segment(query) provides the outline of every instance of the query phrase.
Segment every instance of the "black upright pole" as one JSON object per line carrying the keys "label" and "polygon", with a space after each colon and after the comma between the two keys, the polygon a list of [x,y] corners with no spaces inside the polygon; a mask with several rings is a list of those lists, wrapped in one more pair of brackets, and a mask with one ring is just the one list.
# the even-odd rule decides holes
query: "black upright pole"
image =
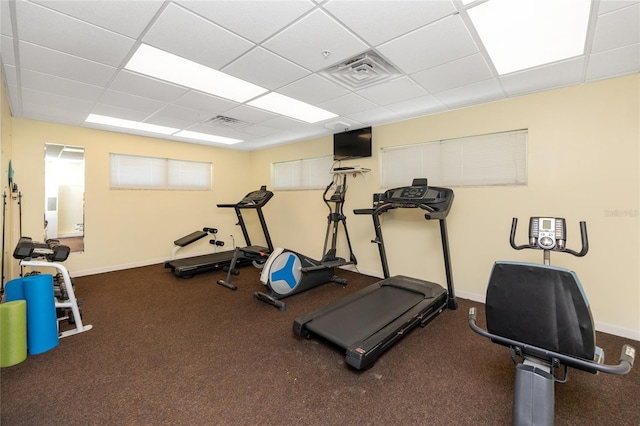
{"label": "black upright pole", "polygon": [[457,300],[455,296],[453,282],[450,257],[448,240],[448,236],[445,219],[440,219],[439,221],[441,233],[441,237],[443,249],[443,253],[445,268],[448,291],[448,308],[452,310],[457,309],[458,305]]}
{"label": "black upright pole", "polygon": [[5,245],[5,240],[6,206],[7,204],[6,199],[7,195],[5,190],[3,193],[3,212],[2,235],[2,242],[1,253],[2,257],[1,262],[1,269],[0,292],[0,299],[4,293],[4,289],[5,275],[4,273],[5,259],[4,249]]}

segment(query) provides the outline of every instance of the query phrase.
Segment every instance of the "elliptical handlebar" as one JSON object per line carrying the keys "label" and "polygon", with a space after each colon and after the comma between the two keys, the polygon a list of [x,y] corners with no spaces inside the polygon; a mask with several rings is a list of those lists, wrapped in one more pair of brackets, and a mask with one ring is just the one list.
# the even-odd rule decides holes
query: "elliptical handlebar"
{"label": "elliptical handlebar", "polygon": [[564,219],[558,218],[553,218],[557,221],[562,221],[560,233],[562,244],[555,244],[551,247],[542,247],[537,242],[537,237],[534,239],[532,227],[535,227],[536,232],[539,228],[539,224],[537,222],[533,226],[533,220],[537,220],[542,218],[531,218],[532,222],[530,223],[529,236],[530,239],[529,244],[521,245],[517,245],[515,241],[518,220],[515,216],[512,221],[510,236],[510,244],[512,248],[516,250],[529,249],[539,249],[557,251],[568,253],[577,257],[582,257],[586,255],[589,248],[586,222],[582,221],[579,222],[581,237],[581,243],[582,247],[579,252],[565,247],[564,243],[566,239],[566,234],[565,230]]}

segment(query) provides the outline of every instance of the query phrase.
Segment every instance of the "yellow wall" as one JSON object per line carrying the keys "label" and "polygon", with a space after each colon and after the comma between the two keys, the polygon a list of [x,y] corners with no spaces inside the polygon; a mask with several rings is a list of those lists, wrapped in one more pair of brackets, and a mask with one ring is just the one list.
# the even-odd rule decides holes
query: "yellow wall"
{"label": "yellow wall", "polygon": [[[529,217],[537,215],[559,216],[567,219],[569,247],[580,248],[579,221],[587,221],[590,249],[586,257],[576,258],[566,254],[552,253],[551,263],[576,270],[590,300],[594,317],[602,329],[640,339],[639,209],[640,75],[630,76],[487,104],[374,128],[374,157],[348,162],[372,169],[365,177],[350,177],[345,209],[350,234],[361,272],[380,276],[381,269],[377,248],[369,242],[374,236],[371,217],[352,215],[353,208],[370,207],[372,194],[383,190],[379,185],[379,151],[382,147],[528,128],[529,182],[527,186],[455,188],[455,200],[448,222],[454,280],[458,294],[473,299],[483,299],[490,268],[495,260],[505,259],[542,262],[541,251],[514,251],[508,244],[511,217],[519,217],[518,243],[525,243]],[[385,215],[383,229],[391,274],[404,274],[441,283],[445,282],[437,223],[426,223],[418,211],[394,211]],[[290,191],[276,194],[272,209],[281,213],[269,223],[278,239],[276,243],[315,257],[321,256],[327,210],[321,200],[321,191]],[[270,162],[331,153],[331,137],[252,152],[254,180],[268,180]]]}
{"label": "yellow wall", "polygon": [[[8,183],[8,165],[12,152],[12,122],[11,113],[5,86],[4,77],[0,70],[0,149],[1,153],[0,158],[0,186],[2,193],[7,195],[6,202],[6,208],[3,206],[0,219],[6,221],[5,229],[7,230],[7,235],[3,252],[3,278],[6,277],[6,281],[12,277],[11,266],[10,261],[11,257],[7,256],[7,252],[12,252],[12,242],[8,235],[11,228],[12,218],[12,214],[11,210],[12,204],[10,196],[10,191]],[[0,203],[4,203],[3,199]]]}
{"label": "yellow wall", "polygon": [[[233,203],[252,189],[248,171],[248,153],[122,134],[13,118],[13,135],[15,179],[23,193],[23,234],[42,241],[44,204],[44,143],[68,144],[85,148],[86,175],[85,188],[85,253],[72,253],[66,264],[70,271],[80,274],[153,263],[160,263],[169,257],[175,239],[203,227],[218,227],[226,243],[231,244],[228,235],[232,234],[242,243],[240,230],[235,226],[236,218],[232,209],[218,209],[215,203]],[[119,153],[196,161],[208,161],[213,163],[213,191],[134,191],[109,189],[109,153]],[[202,252],[212,249],[204,240],[183,252]]]}
{"label": "yellow wall", "polygon": [[[529,185],[517,187],[455,188],[455,202],[448,220],[454,278],[459,296],[482,300],[491,266],[498,258],[541,262],[541,251],[512,251],[507,240],[512,216],[520,218],[519,241],[524,242],[528,218],[533,215],[561,216],[567,218],[569,247],[579,245],[578,221],[583,220],[589,225],[590,251],[584,259],[553,253],[551,263],[575,269],[581,278],[600,329],[640,339],[639,212],[640,76],[635,75],[487,104],[374,128],[374,157],[343,163],[372,169],[366,176],[350,177],[345,212],[360,271],[380,276],[381,270],[370,216],[353,216],[352,209],[371,206],[372,193],[380,192],[378,151],[383,147],[525,128],[529,129]],[[169,255],[175,239],[205,225],[220,228],[220,238],[230,245],[229,233],[242,242],[233,211],[216,208],[216,203],[232,203],[261,184],[271,185],[271,162],[332,154],[331,136],[252,152],[243,152],[13,118],[7,121],[3,112],[2,131],[3,165],[11,157],[23,195],[23,235],[41,236],[44,207],[44,143],[84,146],[86,162],[86,236],[84,253],[71,255],[65,264],[75,276],[165,261]],[[214,166],[214,188],[212,192],[186,191],[111,191],[108,184],[110,152],[212,162]],[[395,211],[385,215],[383,226],[391,272],[445,283],[437,223],[426,222],[416,211]],[[290,248],[320,259],[328,211],[322,201],[320,190],[303,191],[280,191],[264,209],[274,245]],[[198,245],[191,252],[210,251],[209,245]],[[340,235],[340,254],[344,254],[344,234]]]}

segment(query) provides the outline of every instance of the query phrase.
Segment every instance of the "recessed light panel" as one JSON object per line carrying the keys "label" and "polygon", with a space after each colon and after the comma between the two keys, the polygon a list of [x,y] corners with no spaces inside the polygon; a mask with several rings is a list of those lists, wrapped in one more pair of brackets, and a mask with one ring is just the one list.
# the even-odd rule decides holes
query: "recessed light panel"
{"label": "recessed light panel", "polygon": [[228,145],[238,143],[243,141],[241,140],[208,134],[184,130],[174,134],[174,136],[197,140],[217,143],[228,144]]}
{"label": "recessed light panel", "polygon": [[309,123],[313,123],[336,117],[338,115],[325,110],[297,100],[274,92],[273,92],[247,103],[249,105],[293,118]]}
{"label": "recessed light panel", "polygon": [[167,135],[173,134],[180,129],[156,125],[147,123],[128,120],[94,114],[90,114],[85,121],[91,123],[99,124],[142,131]]}
{"label": "recessed light panel", "polygon": [[591,6],[591,0],[491,0],[469,8],[467,12],[497,71],[501,75],[569,58],[583,54]]}
{"label": "recessed light panel", "polygon": [[261,87],[197,63],[142,43],[126,65],[126,69],[210,94],[238,102],[244,102],[269,91]]}

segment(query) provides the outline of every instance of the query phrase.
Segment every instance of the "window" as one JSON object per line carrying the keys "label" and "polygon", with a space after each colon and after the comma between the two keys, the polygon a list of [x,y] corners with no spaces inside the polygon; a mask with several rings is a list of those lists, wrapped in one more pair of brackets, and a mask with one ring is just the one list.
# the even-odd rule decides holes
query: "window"
{"label": "window", "polygon": [[332,177],[329,173],[333,164],[333,156],[323,156],[320,157],[283,162],[273,163],[272,173],[273,179],[273,186],[275,190],[314,189],[325,188],[328,183],[332,181]]}
{"label": "window", "polygon": [[445,140],[407,146],[383,148],[381,152],[381,186],[387,188],[407,185],[415,178],[423,177],[428,179],[429,185],[447,186],[523,185],[527,183],[527,130],[507,132]]}
{"label": "window", "polygon": [[110,189],[153,189],[210,190],[212,186],[212,164],[207,162],[186,161],[169,159],[117,154],[110,154]]}

